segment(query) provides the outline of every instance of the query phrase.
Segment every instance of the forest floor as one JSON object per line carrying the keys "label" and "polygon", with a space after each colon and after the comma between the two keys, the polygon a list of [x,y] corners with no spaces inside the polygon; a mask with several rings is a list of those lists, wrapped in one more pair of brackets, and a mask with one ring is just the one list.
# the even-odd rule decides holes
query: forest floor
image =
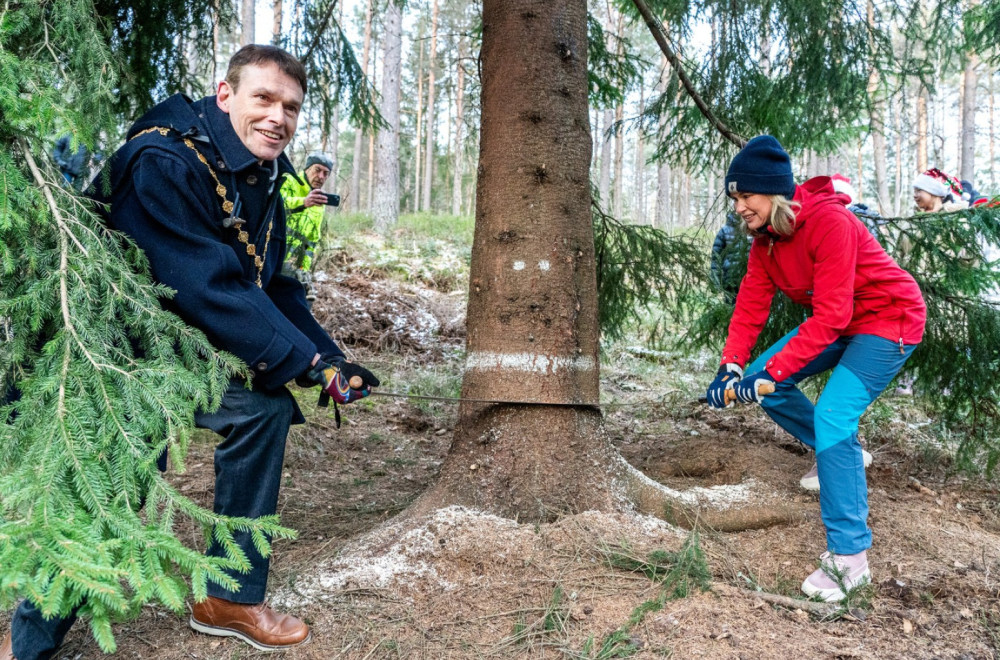
{"label": "forest floor", "polygon": [[[696,536],[711,575],[711,588],[671,600],[662,575],[622,568],[622,558],[677,557],[691,533],[650,517],[626,513],[585,512],[545,524],[527,524],[461,508],[444,509],[427,518],[400,522],[396,516],[432,483],[449,448],[458,407],[450,404],[374,396],[342,409],[343,427],[335,430],[332,411],[315,408],[315,391],[295,390],[309,423],[294,428],[289,438],[279,510],[283,523],[298,530],[298,539],[276,543],[268,592],[275,607],[302,617],[312,626],[312,640],[283,656],[294,659],[433,658],[1000,658],[1000,504],[995,486],[953,475],[947,450],[925,432],[929,422],[907,396],[889,394],[864,420],[862,432],[875,461],[868,471],[873,545],[870,556],[874,585],[849,613],[826,617],[766,603],[754,590],[798,598],[801,581],[814,569],[825,544],[817,497],[798,489],[798,478],[809,469],[813,458],[754,407],[715,411],[696,402],[713,370],[710,358],[644,351],[623,345],[607,348],[601,387],[609,440],[643,473],[707,507],[798,502],[811,511],[802,522],[728,534],[701,528]],[[320,286],[314,313],[355,358],[383,378],[383,391],[450,396],[458,393],[464,336],[464,284],[459,280],[420,285],[387,276],[384,270],[341,254]],[[137,620],[116,625],[117,658],[225,659],[265,657],[238,641],[191,632],[184,616],[150,605]],[[186,495],[211,506],[213,437],[201,434],[191,447],[185,472],[168,476]],[[77,625],[55,658],[66,660],[103,657],[85,625]],[[192,527],[180,532],[194,546],[203,542]]]}

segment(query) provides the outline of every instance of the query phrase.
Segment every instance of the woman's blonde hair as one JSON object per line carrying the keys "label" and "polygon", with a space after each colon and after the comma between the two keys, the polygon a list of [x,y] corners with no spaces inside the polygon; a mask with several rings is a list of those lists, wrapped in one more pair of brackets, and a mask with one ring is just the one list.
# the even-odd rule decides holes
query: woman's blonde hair
{"label": "woman's blonde hair", "polygon": [[[766,195],[770,200],[772,205],[769,223],[774,232],[782,236],[789,236],[794,233],[796,221],[796,211],[801,205],[785,196],[780,194]],[[747,230],[751,235],[757,235],[761,232],[754,232]]]}

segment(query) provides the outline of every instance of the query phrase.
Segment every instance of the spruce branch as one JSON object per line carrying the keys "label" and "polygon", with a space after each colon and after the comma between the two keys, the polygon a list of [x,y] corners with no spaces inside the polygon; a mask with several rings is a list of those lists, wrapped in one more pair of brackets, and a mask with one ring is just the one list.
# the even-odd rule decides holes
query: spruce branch
{"label": "spruce branch", "polygon": [[645,0],[632,0],[642,17],[663,54],[674,68],[682,85],[687,93],[699,110],[714,128],[727,140],[738,148],[742,148],[748,140],[736,133],[718,118],[699,93],[685,71],[683,64],[668,43],[665,30],[662,24],[652,13]]}

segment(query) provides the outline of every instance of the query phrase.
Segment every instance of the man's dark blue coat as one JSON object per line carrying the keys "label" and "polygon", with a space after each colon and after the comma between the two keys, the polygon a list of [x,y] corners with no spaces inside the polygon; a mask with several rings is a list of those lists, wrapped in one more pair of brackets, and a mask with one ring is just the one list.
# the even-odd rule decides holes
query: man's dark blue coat
{"label": "man's dark blue coat", "polygon": [[[286,223],[278,189],[283,173],[294,171],[286,156],[260,165],[235,133],[228,115],[217,107],[214,95],[194,102],[178,94],[155,106],[131,127],[127,140],[110,161],[109,179],[99,176],[94,183],[93,197],[109,205],[102,211],[109,226],[128,235],[147,255],[154,279],[177,292],[164,306],[206,334],[213,345],[246,361],[254,375],[254,387],[275,389],[307,371],[316,352],[327,358],[344,355],[310,313],[300,282],[279,273],[286,253]],[[240,242],[231,216],[242,218],[250,242],[265,261],[260,273],[244,244]],[[225,211],[209,166],[214,170],[234,208],[231,214]],[[166,135],[146,130],[155,127],[170,129]],[[187,137],[199,152],[183,143]]]}

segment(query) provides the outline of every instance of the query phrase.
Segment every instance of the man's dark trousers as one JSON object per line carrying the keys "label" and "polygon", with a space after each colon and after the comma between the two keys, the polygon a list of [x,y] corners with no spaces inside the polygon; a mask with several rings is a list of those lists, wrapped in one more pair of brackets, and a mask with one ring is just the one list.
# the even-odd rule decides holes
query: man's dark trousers
{"label": "man's dark trousers", "polygon": [[[213,430],[225,439],[215,449],[215,490],[214,511],[225,516],[254,518],[275,514],[287,435],[291,424],[302,420],[291,393],[284,387],[269,392],[248,390],[243,382],[234,380],[229,385],[218,412],[196,414],[196,426]],[[31,601],[24,600],[15,612],[12,621],[14,655],[19,660],[46,660],[53,655],[77,617],[45,619]],[[256,551],[249,533],[237,533],[234,539],[250,561],[250,573],[227,572],[242,586],[237,593],[209,582],[208,595],[240,603],[254,604],[264,601],[269,562]],[[224,557],[224,550],[214,542],[205,554]]]}

